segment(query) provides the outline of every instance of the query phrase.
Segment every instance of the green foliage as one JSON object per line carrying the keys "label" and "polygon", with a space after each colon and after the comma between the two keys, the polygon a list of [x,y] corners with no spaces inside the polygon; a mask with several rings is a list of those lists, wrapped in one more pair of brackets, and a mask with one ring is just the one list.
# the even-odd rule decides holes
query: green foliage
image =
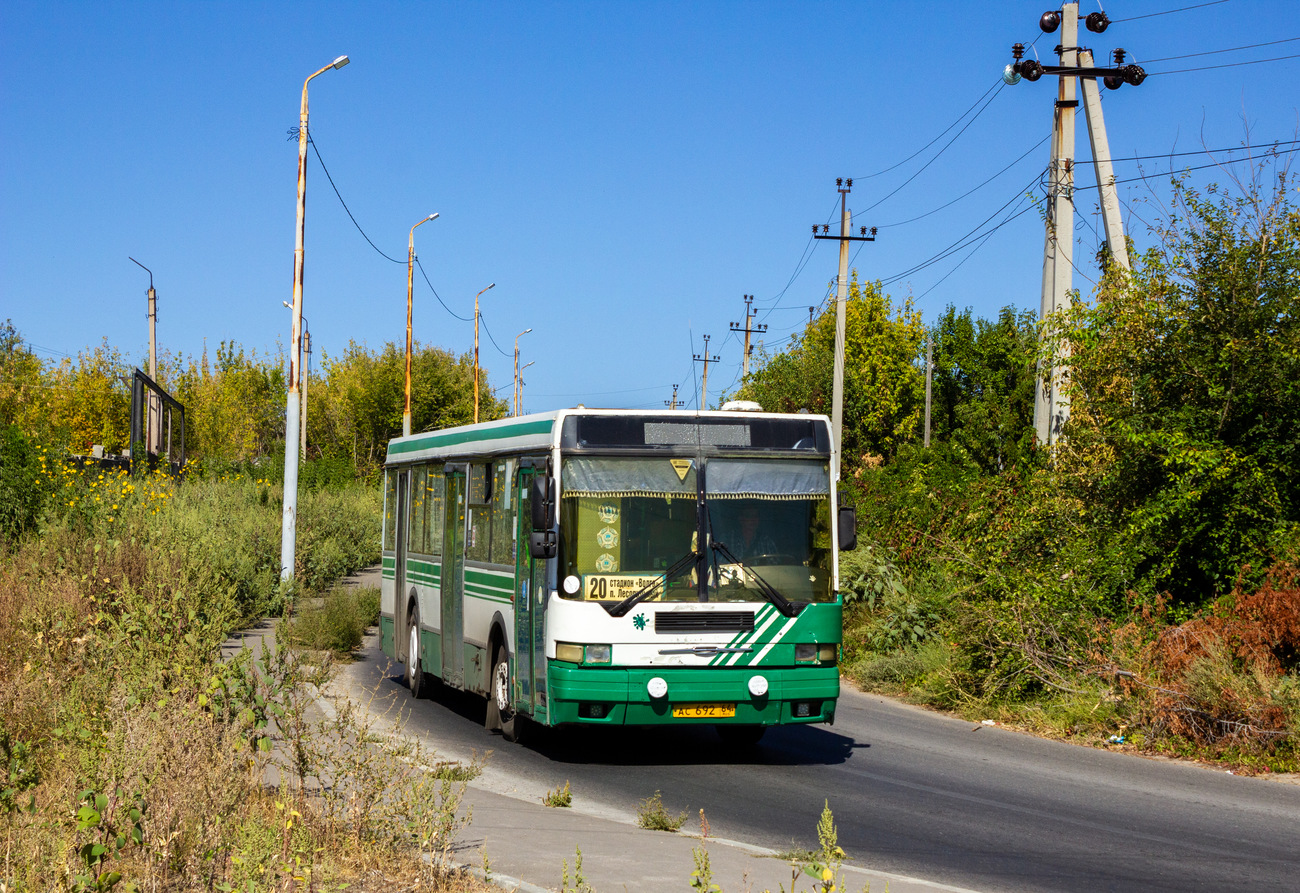
{"label": "green foliage", "polygon": [[676,832],[685,824],[687,814],[684,809],[678,816],[669,815],[663,803],[661,792],[656,790],[653,795],[642,800],[638,808],[637,818],[639,827],[650,830],[657,830],[671,832]]}
{"label": "green foliage", "polygon": [[819,818],[817,829],[819,847],[812,860],[802,866],[804,873],[814,880],[813,890],[823,893],[831,893],[843,887],[840,869],[846,854],[838,845],[838,837],[829,803],[825,800],[823,811]]}
{"label": "green foliage", "polygon": [[970,308],[959,313],[950,305],[931,331],[933,341],[932,442],[944,442],[967,457],[985,473],[996,473],[1025,462],[1032,448],[1035,375],[1038,346],[1036,314],[1004,306],[995,322],[972,318]]}
{"label": "green foliage", "polygon": [[[843,407],[843,455],[846,469],[853,469],[880,456],[890,456],[917,432],[924,401],[924,377],[916,365],[925,333],[921,317],[909,300],[896,307],[878,283],[859,284],[855,270],[849,287],[846,305],[846,342]],[[800,334],[793,337],[786,351],[760,357],[757,368],[746,378],[735,398],[757,400],[767,411],[792,412],[802,410],[832,414],[835,323],[833,305]]]}
{"label": "green foliage", "polygon": [[570,786],[570,782],[566,780],[565,784],[553,790],[549,791],[543,796],[542,801],[545,806],[557,808],[567,808],[572,806],[572,798]]}
{"label": "green foliage", "polygon": [[1300,212],[1290,204],[1287,176],[1281,175],[1270,190],[1253,181],[1233,195],[1212,186],[1204,194],[1181,182],[1175,183],[1174,208],[1158,232],[1161,244],[1146,254],[1131,277],[1113,271],[1104,281],[1094,304],[1081,306],[1061,324],[1062,336],[1073,344],[1071,387],[1074,409],[1061,466],[1078,491],[1138,554],[1145,591],[1167,590],[1188,606],[1230,588],[1243,567],[1250,565],[1256,578],[1300,522],[1300,268]]}
{"label": "green foliage", "polygon": [[361,643],[367,630],[379,621],[379,591],[373,588],[341,587],[330,590],[319,600],[319,604],[303,602],[289,621],[287,630],[289,641],[293,644],[310,650],[330,652],[339,657],[351,654]]}
{"label": "green foliage", "polygon": [[35,528],[49,495],[48,480],[43,473],[43,456],[35,449],[17,426],[7,425],[0,429],[0,547],[17,539]]}

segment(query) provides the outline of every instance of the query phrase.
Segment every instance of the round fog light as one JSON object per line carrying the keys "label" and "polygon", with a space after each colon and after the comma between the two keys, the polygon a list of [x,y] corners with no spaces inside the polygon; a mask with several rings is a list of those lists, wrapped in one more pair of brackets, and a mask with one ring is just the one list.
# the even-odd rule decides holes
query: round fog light
{"label": "round fog light", "polygon": [[748,691],[755,697],[760,697],[768,693],[768,682],[764,676],[757,675],[750,678],[748,682]]}
{"label": "round fog light", "polygon": [[660,677],[654,677],[647,682],[647,692],[653,698],[658,699],[666,696],[668,689],[667,681]]}

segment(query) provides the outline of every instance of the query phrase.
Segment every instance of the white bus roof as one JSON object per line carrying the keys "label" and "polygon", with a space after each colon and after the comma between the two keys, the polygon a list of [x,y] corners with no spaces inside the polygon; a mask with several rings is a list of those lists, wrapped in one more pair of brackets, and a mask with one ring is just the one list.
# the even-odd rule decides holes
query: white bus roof
{"label": "white bus roof", "polygon": [[579,407],[424,432],[389,440],[385,465],[415,461],[473,456],[486,456],[524,452],[544,452],[558,447],[565,418],[572,416],[594,417],[599,416],[652,419],[662,421],[725,420],[746,423],[761,419],[791,419],[824,424],[829,428],[830,421],[825,415],[722,411],[595,409]]}

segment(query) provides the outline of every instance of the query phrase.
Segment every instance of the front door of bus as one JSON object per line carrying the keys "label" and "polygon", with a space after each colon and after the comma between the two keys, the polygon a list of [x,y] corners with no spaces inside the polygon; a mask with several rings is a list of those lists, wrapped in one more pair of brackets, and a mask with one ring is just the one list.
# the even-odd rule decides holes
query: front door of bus
{"label": "front door of bus", "polygon": [[518,487],[516,591],[515,596],[515,640],[517,644],[516,670],[517,676],[516,707],[542,722],[546,717],[546,670],[544,622],[545,614],[545,560],[532,559],[528,546],[531,529],[531,493],[535,469],[525,467],[520,469]]}
{"label": "front door of bus", "polygon": [[464,579],[465,574],[466,504],[465,466],[448,466],[445,470],[445,519],[442,555],[441,584],[441,642],[442,680],[454,688],[464,688],[463,609]]}
{"label": "front door of bus", "polygon": [[410,639],[409,635],[408,596],[406,592],[406,560],[408,529],[407,516],[408,492],[408,471],[397,472],[396,479],[395,534],[393,546],[395,559],[394,578],[395,601],[394,606],[394,652],[399,660],[405,662],[408,658],[407,652]]}

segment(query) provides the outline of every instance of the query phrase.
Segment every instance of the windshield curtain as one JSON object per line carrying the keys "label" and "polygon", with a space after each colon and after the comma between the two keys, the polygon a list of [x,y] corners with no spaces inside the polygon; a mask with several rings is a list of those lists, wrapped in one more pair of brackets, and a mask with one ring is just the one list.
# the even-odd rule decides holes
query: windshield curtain
{"label": "windshield curtain", "polygon": [[714,459],[709,462],[705,487],[710,498],[753,498],[787,500],[803,500],[829,497],[829,469],[822,461],[748,459],[740,460]]}

